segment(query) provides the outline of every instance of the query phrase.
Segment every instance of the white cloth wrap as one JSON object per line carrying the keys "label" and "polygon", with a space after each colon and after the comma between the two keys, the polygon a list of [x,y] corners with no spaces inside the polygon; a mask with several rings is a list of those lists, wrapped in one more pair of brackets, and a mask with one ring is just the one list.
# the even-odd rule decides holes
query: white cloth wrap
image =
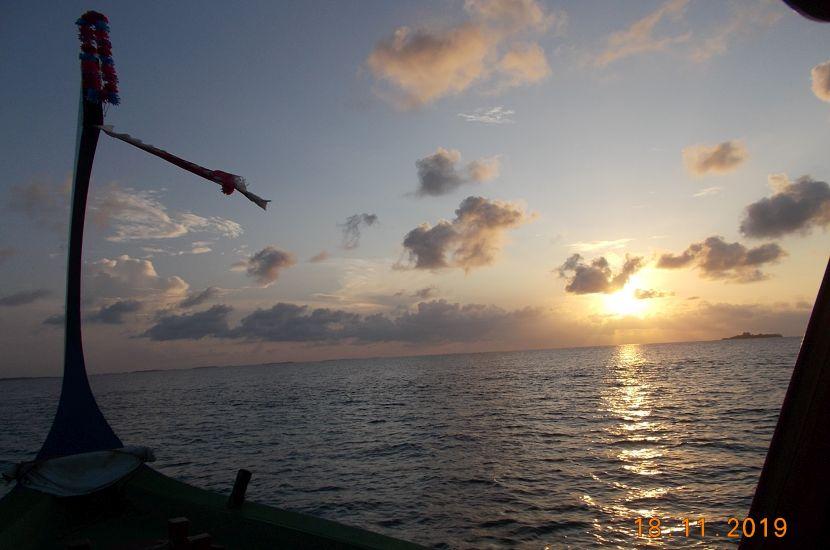
{"label": "white cloth wrap", "polygon": [[37,462],[22,463],[16,466],[11,477],[15,477],[22,486],[49,494],[63,497],[89,494],[105,488],[115,483],[134,471],[144,462],[153,461],[155,458],[151,449],[141,446],[128,446],[116,449],[76,454]]}

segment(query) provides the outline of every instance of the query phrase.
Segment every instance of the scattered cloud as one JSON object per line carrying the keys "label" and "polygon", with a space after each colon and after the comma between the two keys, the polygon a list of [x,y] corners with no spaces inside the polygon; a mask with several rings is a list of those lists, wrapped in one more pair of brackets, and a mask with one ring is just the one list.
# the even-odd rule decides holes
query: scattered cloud
{"label": "scattered cloud", "polygon": [[59,314],[54,314],[50,316],[43,320],[42,324],[49,326],[63,326],[65,322],[65,313],[57,313]]}
{"label": "scattered cloud", "polygon": [[198,292],[191,293],[184,299],[178,303],[178,307],[183,309],[195,307],[200,305],[219,296],[221,293],[219,288],[212,286]]}
{"label": "scattered cloud", "polygon": [[800,302],[795,304],[787,303],[713,303],[700,299],[692,302],[685,301],[680,303],[676,309],[661,309],[660,313],[642,318],[632,317],[594,317],[589,325],[579,327],[583,330],[592,330],[610,334],[620,331],[626,334],[627,338],[642,340],[642,336],[636,334],[640,331],[644,334],[661,334],[660,340],[669,341],[681,338],[688,340],[721,338],[734,335],[744,331],[757,332],[777,332],[787,335],[803,335],[812,304]]}
{"label": "scattered cloud", "polygon": [[436,269],[452,267],[459,267],[467,271],[473,268],[492,264],[500,251],[506,231],[529,221],[531,217],[524,209],[513,203],[470,196],[463,200],[455,212],[456,216],[452,221],[443,220],[432,226],[424,223],[412,230],[404,237],[403,244],[415,269]]}
{"label": "scattered cloud", "polygon": [[141,246],[141,250],[147,253],[147,257],[151,257],[158,254],[171,256],[195,255],[208,253],[212,251],[212,241],[196,241],[191,243],[190,247],[185,249],[175,249],[167,247],[149,246]]}
{"label": "scattered cloud", "polygon": [[816,97],[821,100],[826,102],[830,102],[830,60],[814,66],[811,70],[812,86],[812,90]]}
{"label": "scattered cloud", "polygon": [[496,28],[502,31],[511,33],[527,29],[533,29],[539,31],[544,31],[561,21],[563,15],[548,12],[537,0],[465,0],[465,9],[474,16],[490,23]]}
{"label": "scattered cloud", "polygon": [[325,250],[323,250],[318,253],[307,260],[311,263],[317,263],[322,262],[326,260],[330,257],[329,253]]}
{"label": "scattered cloud", "polygon": [[750,304],[712,303],[701,300],[699,306],[675,318],[674,322],[683,327],[699,327],[708,331],[716,331],[726,337],[745,331],[758,332],[779,332],[785,335],[803,335],[811,309],[811,304],[789,304],[785,303],[769,304]]}
{"label": "scattered cloud", "polygon": [[711,279],[723,279],[741,283],[760,281],[768,277],[760,268],[766,264],[776,263],[787,254],[777,243],[768,243],[750,249],[738,242],[728,243],[720,236],[712,236],[701,242],[691,244],[683,253],[677,255],[668,253],[661,255],[657,263],[657,268],[676,269],[690,267],[697,268],[703,277]]}
{"label": "scattered cloud", "polygon": [[748,153],[741,141],[731,140],[713,146],[697,145],[687,147],[682,150],[682,155],[684,163],[688,172],[695,176],[704,176],[708,174],[723,174],[733,171],[748,158]]}
{"label": "scattered cloud", "polygon": [[[95,323],[116,324],[123,324],[124,320],[124,315],[137,312],[142,309],[142,303],[136,300],[122,300],[103,306],[95,313],[86,317],[86,321]],[[61,315],[61,322],[63,320]]]}
{"label": "scattered cloud", "polygon": [[146,239],[166,239],[179,237],[192,233],[211,233],[222,237],[237,238],[243,233],[241,226],[232,220],[219,217],[206,218],[187,212],[170,212],[157,198],[157,193],[150,191],[140,191],[111,184],[103,190],[93,202],[90,208],[92,221],[102,228],[112,228],[114,232],[107,240],[117,242]]}
{"label": "scattered cloud", "polygon": [[172,314],[162,316],[152,327],[141,335],[156,341],[182,340],[197,340],[207,337],[214,337],[227,336],[229,332],[228,321],[228,316],[232,310],[231,306],[221,305],[214,305],[210,309],[196,313],[176,315]]}
{"label": "scattered cloud", "polygon": [[1,298],[0,299],[0,306],[11,307],[29,304],[40,299],[51,295],[51,291],[44,289],[35,289],[37,290],[26,291],[22,291],[7,295]]}
{"label": "scattered cloud", "polygon": [[501,85],[507,87],[514,87],[537,83],[547,78],[551,73],[544,50],[536,43],[518,43],[511,46],[498,63],[498,68],[502,75]]}
{"label": "scattered cloud", "polygon": [[808,176],[802,176],[793,183],[783,174],[770,175],[769,182],[774,191],[773,195],[761,199],[747,206],[740,227],[741,233],[748,237],[757,238],[779,237],[791,233],[800,233],[805,234],[817,227],[826,228],[830,223],[830,186],[825,182],[815,180]]}
{"label": "scattered cloud", "polygon": [[85,287],[85,299],[93,301],[101,299],[126,299],[135,298],[143,301],[154,300],[163,302],[180,301],[189,289],[188,283],[178,276],[164,277],[159,276],[151,260],[134,258],[127,255],[123,255],[113,259],[105,258],[85,265],[84,283]]}
{"label": "scattered cloud", "polygon": [[653,289],[635,289],[634,293],[634,297],[641,300],[648,299],[662,298],[665,297],[674,296],[674,292],[661,291]]}
{"label": "scattered cloud", "polygon": [[575,249],[579,252],[593,252],[598,250],[613,249],[620,249],[635,239],[629,238],[621,238],[623,239],[609,240],[604,240],[582,241],[570,244],[568,246]]}
{"label": "scattered cloud", "polygon": [[492,108],[481,108],[477,109],[472,113],[459,113],[458,117],[468,122],[477,122],[487,124],[510,124],[516,122],[513,118],[515,111],[501,106],[497,106]]}
{"label": "scattered cloud", "polygon": [[367,64],[374,76],[392,85],[397,91],[388,98],[401,108],[415,108],[432,102],[444,96],[457,94],[465,90],[484,75],[486,59],[493,47],[493,38],[487,36],[483,29],[470,22],[447,30],[411,29],[405,26],[396,29],[393,36],[380,41],[368,57]]}
{"label": "scattered cloud", "polygon": [[680,34],[655,36],[656,27],[665,19],[678,20],[682,17],[689,0],[668,0],[655,10],[633,24],[625,30],[613,33],[607,38],[604,50],[595,57],[594,61],[595,65],[602,67],[630,56],[664,50],[672,45],[688,41],[691,37],[691,33],[687,32]]}
{"label": "scattered cloud", "polygon": [[207,253],[212,251],[211,247],[212,243],[209,241],[197,241],[193,242],[190,250],[182,253],[197,254],[202,254]]}
{"label": "scattered cloud", "polygon": [[390,36],[379,41],[366,60],[367,66],[375,78],[389,85],[392,91],[379,91],[380,94],[402,108],[416,108],[446,96],[461,93],[475,84],[495,77],[499,80],[497,87],[508,87],[538,82],[550,73],[544,52],[538,44],[526,42],[529,35],[543,32],[551,26],[566,21],[564,16],[548,12],[537,0],[468,0],[464,5],[469,19],[455,26],[412,29],[402,25]]}
{"label": "scattered cloud", "polygon": [[628,282],[629,278],[644,266],[644,258],[626,255],[624,263],[616,276],[612,271],[608,260],[603,256],[596,258],[589,263],[585,261],[581,255],[577,253],[569,257],[557,270],[559,276],[567,281],[565,291],[569,293],[580,294],[601,293],[610,294],[622,288]]}
{"label": "scattered cloud", "polygon": [[34,180],[20,185],[15,185],[10,188],[6,206],[9,211],[22,214],[28,217],[41,227],[45,227],[54,230],[66,230],[68,223],[68,198],[71,187],[71,181],[67,180],[64,184],[57,185]]}
{"label": "scattered cloud", "polygon": [[699,197],[697,198],[711,196],[719,194],[722,190],[722,188],[717,186],[711,186],[713,187],[708,187],[701,190],[694,194],[693,197]]}
{"label": "scattered cloud", "polygon": [[735,41],[738,37],[747,35],[772,26],[783,17],[783,11],[769,2],[763,2],[735,3],[729,3],[733,13],[726,19],[724,23],[714,28],[711,33],[702,35],[702,39],[694,41],[689,57],[692,61],[700,63],[705,62],[716,56],[727,52],[730,42]]}
{"label": "scattered cloud", "polygon": [[356,343],[400,342],[414,344],[480,341],[496,334],[515,331],[522,321],[529,322],[541,316],[539,310],[529,308],[511,311],[490,305],[448,303],[444,299],[419,303],[413,311],[407,311],[395,316],[381,314],[363,315],[342,310],[324,308],[312,309],[307,306],[280,302],[268,309],[259,309],[241,319],[237,327],[229,328],[230,307],[217,305],[203,312],[181,315],[170,315],[162,318],[142,335],[154,340],[196,340],[206,337],[234,338],[249,341],[327,343],[343,342]]}
{"label": "scattered cloud", "polygon": [[430,298],[434,296],[437,292],[437,288],[433,287],[427,287],[416,290],[411,295],[415,299],[425,300]]}
{"label": "scattered cloud", "polygon": [[339,224],[342,229],[342,247],[347,250],[358,248],[361,235],[361,226],[372,226],[378,222],[378,215],[363,213],[349,216],[343,224]]}
{"label": "scattered cloud", "polygon": [[491,181],[499,176],[501,167],[499,156],[487,157],[472,161],[468,164],[467,169],[470,181],[477,183]]}
{"label": "scattered cloud", "polygon": [[237,271],[245,271],[248,276],[255,279],[261,286],[266,287],[270,285],[278,279],[280,272],[296,263],[294,256],[290,253],[269,245],[254,254],[247,259],[237,262],[232,266],[232,270]]}
{"label": "scattered cloud", "polygon": [[437,196],[449,194],[464,184],[471,183],[481,183],[493,180],[500,174],[500,160],[498,156],[486,157],[468,163],[464,171],[459,170],[457,166],[461,159],[461,154],[458,150],[439,148],[433,154],[416,161],[419,184],[419,189],[415,192],[415,196]]}
{"label": "scattered cloud", "polygon": [[688,0],[668,0],[646,16],[638,20],[626,29],[613,33],[606,39],[604,49],[593,57],[594,66],[604,67],[623,59],[638,55],[659,52],[673,51],[693,62],[702,63],[727,52],[730,44],[739,38],[769,27],[782,18],[784,11],[769,2],[729,2],[728,7],[732,12],[722,17],[722,22],[705,29],[692,31],[685,17],[687,9],[691,4]]}

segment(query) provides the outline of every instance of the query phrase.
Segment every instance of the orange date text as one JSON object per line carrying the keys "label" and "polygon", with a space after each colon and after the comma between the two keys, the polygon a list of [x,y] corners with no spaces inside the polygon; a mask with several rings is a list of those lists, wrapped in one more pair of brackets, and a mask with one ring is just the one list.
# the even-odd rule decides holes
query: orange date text
{"label": "orange date text", "polygon": [[653,539],[671,537],[724,537],[733,539],[748,538],[766,538],[771,537],[782,538],[786,536],[788,526],[785,518],[745,518],[729,517],[726,521],[726,530],[714,530],[708,525],[705,517],[689,518],[662,518],[654,516],[647,518],[639,517],[634,520],[637,537]]}

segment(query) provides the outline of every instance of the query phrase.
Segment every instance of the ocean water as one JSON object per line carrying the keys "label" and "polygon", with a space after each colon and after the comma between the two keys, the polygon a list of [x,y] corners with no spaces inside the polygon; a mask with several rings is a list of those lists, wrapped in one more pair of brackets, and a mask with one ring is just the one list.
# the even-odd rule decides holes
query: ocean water
{"label": "ocean water", "polygon": [[[197,486],[228,493],[238,467],[253,470],[249,499],[348,523],[438,548],[490,548],[683,547],[721,547],[728,544],[726,519],[746,515],[800,344],[799,338],[627,346],[272,365],[104,375],[90,377],[101,408],[125,443],[150,445],[156,450],[158,470]],[[0,465],[32,458],[49,429],[59,393],[60,379],[0,380]],[[663,537],[654,540],[637,537],[636,517],[662,517]],[[694,519],[705,517],[707,537],[683,536],[682,517]]]}

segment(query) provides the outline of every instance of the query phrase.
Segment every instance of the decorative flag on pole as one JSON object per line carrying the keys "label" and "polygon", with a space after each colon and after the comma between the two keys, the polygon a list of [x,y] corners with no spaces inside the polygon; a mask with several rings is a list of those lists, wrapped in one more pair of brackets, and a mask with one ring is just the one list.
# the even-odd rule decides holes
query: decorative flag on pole
{"label": "decorative flag on pole", "polygon": [[218,184],[222,187],[222,192],[228,195],[237,190],[246,197],[264,210],[267,208],[267,203],[271,201],[264,199],[249,191],[243,177],[218,170],[211,170],[176,156],[152,145],[143,142],[127,134],[115,132],[112,126],[103,125],[99,128],[108,135],[148,152],[188,171]]}
{"label": "decorative flag on pole", "polygon": [[[120,103],[118,92],[118,80],[112,56],[112,45],[109,38],[109,23],[107,17],[99,12],[87,11],[75,22],[79,29],[79,37],[81,44],[81,51],[79,55],[81,63],[83,100],[99,107],[105,103],[116,105]],[[235,189],[264,210],[266,210],[268,201],[247,190],[245,178],[219,170],[211,170],[183,159],[125,134],[115,132],[111,126],[97,125],[95,126],[109,135],[146,151],[182,168],[220,185],[224,194],[231,195]]]}
{"label": "decorative flag on pole", "polygon": [[113,105],[119,104],[120,100],[118,94],[118,78],[116,73],[112,56],[112,47],[109,37],[109,23],[107,17],[97,11],[87,11],[75,22],[79,29],[79,38],[81,42],[81,52],[79,56],[81,60],[82,84],[84,91],[84,99],[93,103],[109,103]]}

